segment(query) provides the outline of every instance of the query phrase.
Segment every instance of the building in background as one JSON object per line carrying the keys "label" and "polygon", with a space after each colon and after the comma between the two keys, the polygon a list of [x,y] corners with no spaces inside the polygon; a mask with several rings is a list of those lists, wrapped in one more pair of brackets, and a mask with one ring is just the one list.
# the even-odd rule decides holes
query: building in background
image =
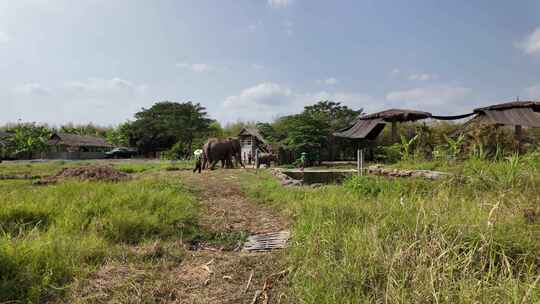
{"label": "building in background", "polygon": [[257,129],[253,128],[244,128],[239,132],[238,137],[241,143],[241,149],[242,161],[245,163],[253,162],[255,158],[256,151],[263,152],[271,152],[270,147],[268,143],[258,131]]}
{"label": "building in background", "polygon": [[45,154],[43,158],[52,159],[100,159],[105,157],[105,152],[110,151],[113,147],[113,145],[109,144],[104,138],[93,136],[62,133],[53,133],[48,141],[49,151]]}

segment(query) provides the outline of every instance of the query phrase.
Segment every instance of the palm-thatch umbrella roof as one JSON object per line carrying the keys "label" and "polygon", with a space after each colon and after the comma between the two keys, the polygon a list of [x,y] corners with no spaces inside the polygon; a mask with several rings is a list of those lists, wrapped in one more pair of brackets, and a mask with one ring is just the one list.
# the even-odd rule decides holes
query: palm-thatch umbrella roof
{"label": "palm-thatch umbrella roof", "polygon": [[390,109],[362,116],[357,119],[354,124],[333,134],[334,136],[344,138],[355,139],[374,140],[382,131],[386,125],[386,123],[392,123],[392,136],[396,137],[397,132],[396,125],[397,122],[403,122],[414,121],[431,118],[432,114],[428,112],[404,109]]}

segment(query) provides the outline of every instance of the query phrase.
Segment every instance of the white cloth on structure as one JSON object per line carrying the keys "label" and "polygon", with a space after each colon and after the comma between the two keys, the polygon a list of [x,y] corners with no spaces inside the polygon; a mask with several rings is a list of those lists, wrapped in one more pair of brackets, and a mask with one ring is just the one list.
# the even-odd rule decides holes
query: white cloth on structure
{"label": "white cloth on structure", "polygon": [[198,149],[194,151],[194,155],[196,159],[200,159],[201,156],[203,152],[201,149]]}

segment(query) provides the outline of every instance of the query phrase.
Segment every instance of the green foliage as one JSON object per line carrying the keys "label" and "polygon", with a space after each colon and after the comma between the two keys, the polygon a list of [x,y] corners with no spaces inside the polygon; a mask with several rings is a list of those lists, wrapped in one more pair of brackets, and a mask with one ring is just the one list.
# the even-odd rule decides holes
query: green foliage
{"label": "green foliage", "polygon": [[[177,160],[187,156],[189,157],[189,150],[185,143],[181,141],[179,142],[178,142],[169,149],[164,155],[166,159],[173,160]],[[196,146],[200,147],[203,145],[197,145]]]}
{"label": "green foliage", "polygon": [[284,142],[290,148],[300,151],[310,151],[314,150],[316,151],[322,148],[326,141],[330,130],[327,123],[313,116],[305,114],[291,115],[282,119],[287,120],[287,124],[289,128],[287,136]]}
{"label": "green foliage", "polygon": [[303,112],[299,114],[281,117],[272,124],[258,124],[259,131],[273,141],[282,143],[289,149],[295,151],[296,153],[307,152],[309,157],[316,160],[333,158],[337,151],[347,151],[350,146],[350,142],[336,140],[332,135],[334,132],[347,126],[360,114],[362,110],[356,111],[350,109],[346,106],[342,106],[339,102],[325,101],[321,101],[313,105],[305,107]]}
{"label": "green foliage", "polygon": [[59,132],[80,135],[84,136],[86,135],[90,136],[105,137],[110,130],[110,128],[96,126],[92,124],[80,125],[70,123],[60,127]]}
{"label": "green foliage", "polygon": [[401,142],[400,143],[400,149],[402,157],[402,160],[406,161],[410,160],[409,159],[412,155],[412,150],[413,146],[419,137],[418,133],[410,139],[405,138],[405,136],[401,135],[400,138]]}
{"label": "green foliage", "polygon": [[28,157],[33,153],[46,151],[47,147],[47,142],[50,138],[51,132],[46,126],[41,126],[34,123],[21,123],[8,130],[14,134],[10,139],[13,145],[14,153],[24,155]]}
{"label": "green foliage", "polygon": [[130,124],[129,137],[130,144],[136,146],[144,153],[149,152],[164,151],[169,149],[178,142],[182,142],[187,149],[186,155],[190,155],[192,148],[194,138],[203,134],[207,134],[210,125],[213,121],[207,117],[206,109],[198,103],[187,102],[183,103],[178,103],[165,101],[154,104],[151,108],[143,110],[135,114],[135,120]]}
{"label": "green foliage", "polygon": [[108,142],[116,146],[121,147],[128,147],[129,145],[129,134],[131,126],[131,122],[120,123],[117,127],[111,129],[106,132],[106,137]]}

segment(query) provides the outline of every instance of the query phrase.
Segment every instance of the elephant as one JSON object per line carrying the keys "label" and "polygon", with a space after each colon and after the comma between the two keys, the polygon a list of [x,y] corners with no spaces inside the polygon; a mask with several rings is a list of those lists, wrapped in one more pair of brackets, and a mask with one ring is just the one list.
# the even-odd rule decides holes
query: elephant
{"label": "elephant", "polygon": [[241,145],[239,140],[230,138],[228,139],[222,139],[210,138],[206,143],[203,148],[203,168],[209,166],[212,171],[219,160],[222,162],[222,167],[233,167],[232,157],[234,157],[237,165],[240,164],[244,168],[241,158]]}
{"label": "elephant", "polygon": [[257,158],[256,168],[259,168],[261,164],[265,164],[266,166],[270,167],[272,162],[277,162],[277,156],[271,153],[259,153],[257,157]]}

